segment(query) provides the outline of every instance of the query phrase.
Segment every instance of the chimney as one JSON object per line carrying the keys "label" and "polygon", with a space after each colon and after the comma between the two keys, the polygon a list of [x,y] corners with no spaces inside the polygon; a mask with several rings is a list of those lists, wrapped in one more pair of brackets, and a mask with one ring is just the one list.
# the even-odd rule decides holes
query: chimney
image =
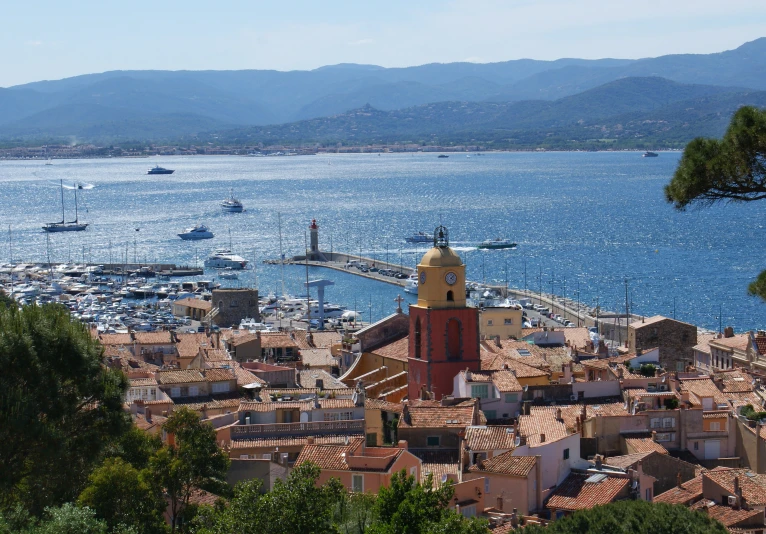
{"label": "chimney", "polygon": [[733,483],[734,483],[734,491],[736,498],[736,502],[735,509],[745,508],[743,500],[742,490],[740,485],[739,476],[735,476]]}
{"label": "chimney", "polygon": [[656,431],[652,431],[651,434],[651,438],[653,442],[656,442],[657,440],[657,433]]}
{"label": "chimney", "polygon": [[561,422],[562,420],[562,411],[560,407],[557,407],[556,410],[556,420]]}
{"label": "chimney", "polygon": [[495,336],[495,343],[497,347],[502,347],[501,341],[500,340],[500,336],[498,335],[499,336]]}
{"label": "chimney", "polygon": [[308,444],[306,445],[313,445],[314,443],[314,437],[307,437],[306,443]]}
{"label": "chimney", "polygon": [[729,326],[727,326],[724,330],[724,336],[725,338],[729,338],[734,337],[734,332],[733,327]]}
{"label": "chimney", "polygon": [[597,470],[601,470],[603,464],[601,455],[596,455],[594,458],[595,463],[595,467]]}
{"label": "chimney", "polygon": [[466,382],[470,382],[472,379],[472,375],[469,368],[466,368],[465,374],[465,378]]}
{"label": "chimney", "polygon": [[546,437],[544,433],[541,433],[540,436],[540,441],[541,443],[545,443],[546,439]]}
{"label": "chimney", "polygon": [[405,440],[399,440],[397,444],[397,447],[400,449],[407,450],[408,448],[408,442]]}
{"label": "chimney", "polygon": [[682,487],[682,478],[681,471],[679,470],[676,477],[677,487],[680,488]]}
{"label": "chimney", "polygon": [[152,423],[152,413],[150,408],[146,408],[145,411],[145,418],[147,422]]}

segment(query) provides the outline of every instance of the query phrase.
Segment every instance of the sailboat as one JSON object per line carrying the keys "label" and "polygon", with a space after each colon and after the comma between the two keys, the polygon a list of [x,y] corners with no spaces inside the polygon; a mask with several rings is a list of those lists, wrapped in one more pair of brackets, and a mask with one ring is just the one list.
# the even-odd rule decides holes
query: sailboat
{"label": "sailboat", "polygon": [[83,187],[77,186],[73,187],[75,199],[75,220],[67,222],[65,221],[64,200],[64,185],[62,179],[60,184],[61,188],[62,216],[61,222],[49,223],[46,224],[42,227],[45,232],[51,232],[85,231],[88,225],[87,223],[79,223],[77,207],[77,189],[81,189]]}

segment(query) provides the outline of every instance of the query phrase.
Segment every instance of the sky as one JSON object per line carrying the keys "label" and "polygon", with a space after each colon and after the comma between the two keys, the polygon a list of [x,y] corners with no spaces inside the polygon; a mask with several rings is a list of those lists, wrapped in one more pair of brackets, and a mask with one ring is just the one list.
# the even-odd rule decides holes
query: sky
{"label": "sky", "polygon": [[563,57],[596,58],[640,58],[676,53],[711,53],[730,49],[766,35],[766,0],[494,0],[389,0],[385,2],[365,0],[296,0],[279,2],[254,0],[116,1],[4,0],[0,13],[0,87],[111,70],[154,69],[162,70],[245,69],[305,70],[338,63],[359,63],[398,67],[437,62],[493,62],[524,58],[551,60]]}

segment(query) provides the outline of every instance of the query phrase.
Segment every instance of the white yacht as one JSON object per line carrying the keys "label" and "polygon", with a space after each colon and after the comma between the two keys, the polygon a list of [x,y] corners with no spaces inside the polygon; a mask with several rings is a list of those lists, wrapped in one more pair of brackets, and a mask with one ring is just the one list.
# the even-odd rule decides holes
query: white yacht
{"label": "white yacht", "polygon": [[[348,310],[345,306],[327,303],[325,303],[323,308],[324,314],[324,319],[340,317]],[[319,308],[318,303],[315,305],[312,301],[311,310],[311,318],[319,318]]]}
{"label": "white yacht", "polygon": [[237,272],[230,267],[226,267],[228,268],[223,269],[218,273],[218,277],[222,279],[238,279],[238,275]]}
{"label": "white yacht", "polygon": [[242,202],[237,199],[233,196],[233,189],[230,189],[230,194],[229,198],[221,202],[221,207],[224,212],[243,212],[243,206]]}
{"label": "white yacht", "polygon": [[203,224],[198,224],[193,227],[187,229],[182,233],[177,235],[183,240],[193,240],[210,239],[214,237],[214,234]]}
{"label": "white yacht", "polygon": [[419,283],[417,279],[407,279],[406,283],[405,281],[404,291],[408,293],[415,294],[419,293],[418,292],[418,287]]}
{"label": "white yacht", "polygon": [[245,259],[238,255],[232,254],[230,250],[226,249],[217,249],[204,262],[205,267],[237,270],[244,269],[248,263]]}

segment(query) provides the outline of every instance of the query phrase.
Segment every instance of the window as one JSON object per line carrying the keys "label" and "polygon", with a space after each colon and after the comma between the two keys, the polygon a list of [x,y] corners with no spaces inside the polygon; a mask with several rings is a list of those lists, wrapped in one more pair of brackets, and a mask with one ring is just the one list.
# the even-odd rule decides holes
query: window
{"label": "window", "polygon": [[324,421],[334,421],[353,420],[353,412],[330,412],[324,414]]}
{"label": "window", "polygon": [[568,460],[570,456],[570,450],[569,448],[565,448],[563,452],[563,458],[564,460]]}
{"label": "window", "polygon": [[487,321],[487,325],[489,326],[493,326],[493,319],[492,321],[491,319]]}
{"label": "window", "polygon": [[191,386],[189,389],[189,396],[194,397],[199,396],[199,388],[196,386]]}
{"label": "window", "polygon": [[448,359],[459,359],[461,356],[461,324],[458,319],[452,318],[447,322],[447,355]]}
{"label": "window", "polygon": [[376,447],[377,445],[377,434],[375,433],[367,433],[366,436],[366,445],[369,447]]}
{"label": "window", "polygon": [[447,292],[446,300],[450,302],[454,302],[454,297],[453,290],[452,292],[451,290]]}
{"label": "window", "polygon": [[352,491],[356,493],[364,493],[364,479],[363,475],[359,474],[352,474]]}
{"label": "window", "polygon": [[661,428],[662,424],[662,420],[659,418],[652,418],[650,421],[650,428]]}
{"label": "window", "polygon": [[474,398],[478,398],[482,399],[489,398],[489,388],[488,384],[483,384],[479,385],[471,385],[471,396]]}
{"label": "window", "polygon": [[492,419],[496,419],[497,418],[496,414],[496,410],[484,410],[485,417],[490,420]]}
{"label": "window", "polygon": [[229,383],[227,382],[217,382],[212,384],[212,393],[224,393],[229,392],[230,388],[229,387]]}
{"label": "window", "polygon": [[439,447],[440,445],[440,437],[438,436],[428,436],[427,439],[427,446],[430,447]]}
{"label": "window", "polygon": [[716,422],[718,421],[714,422],[711,422],[710,425],[710,431],[720,431],[720,422]]}
{"label": "window", "polygon": [[238,306],[238,304],[236,300],[231,300],[230,303],[230,307],[233,308]]}
{"label": "window", "polygon": [[513,403],[518,402],[518,394],[516,393],[506,393],[505,396],[505,402],[508,403]]}
{"label": "window", "polygon": [[181,388],[179,387],[174,387],[172,388],[171,389],[171,397],[180,397],[181,395]]}
{"label": "window", "polygon": [[646,488],[645,493],[645,500],[651,502],[652,500],[652,488]]}
{"label": "window", "polygon": [[664,418],[663,421],[663,428],[674,428],[675,424],[675,419],[673,418]]}
{"label": "window", "polygon": [[513,319],[511,318],[505,318],[504,320],[504,324],[507,325],[513,325]]}
{"label": "window", "polygon": [[693,449],[695,450],[699,450],[699,442],[695,441],[693,445]]}
{"label": "window", "polygon": [[491,493],[490,492],[490,479],[489,477],[485,477],[485,494]]}
{"label": "window", "polygon": [[674,441],[675,439],[675,433],[657,433],[656,436],[656,441],[659,442],[665,442]]}
{"label": "window", "polygon": [[476,514],[476,505],[474,504],[473,504],[461,507],[460,511],[462,516],[469,518],[474,517]]}

